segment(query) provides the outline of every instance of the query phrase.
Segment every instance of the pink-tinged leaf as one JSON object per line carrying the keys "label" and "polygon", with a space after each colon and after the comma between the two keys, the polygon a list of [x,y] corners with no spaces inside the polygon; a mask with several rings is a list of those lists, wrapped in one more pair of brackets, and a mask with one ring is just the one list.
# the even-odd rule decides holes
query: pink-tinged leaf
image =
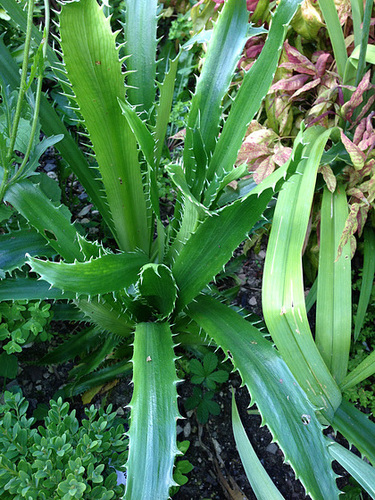
{"label": "pink-tinged leaf", "polygon": [[366,119],[362,119],[356,127],[355,130],[353,138],[353,143],[357,145],[359,145],[359,144],[363,137],[363,135],[366,129]]}
{"label": "pink-tinged leaf", "polygon": [[253,175],[254,181],[258,184],[267,177],[273,172],[275,168],[275,164],[272,155],[261,162],[259,166]]}
{"label": "pink-tinged leaf", "polygon": [[374,201],[375,197],[375,177],[372,177],[372,178],[364,182],[358,186],[360,190],[364,193],[367,193],[366,198],[367,204],[369,205]]}
{"label": "pink-tinged leaf", "polygon": [[332,193],[336,190],[337,180],[330,166],[326,165],[322,165],[324,166],[320,166],[318,172],[321,173],[327,186],[328,190]]}
{"label": "pink-tinged leaf", "polygon": [[257,57],[259,55],[263,48],[265,43],[263,39],[257,37],[253,37],[246,46],[245,52],[247,60],[248,59],[253,59]]}
{"label": "pink-tinged leaf", "polygon": [[353,113],[356,109],[363,101],[363,96],[366,91],[372,86],[370,81],[371,73],[370,69],[364,76],[352,95],[349,101],[343,105],[342,110],[343,115],[346,119],[350,119],[352,117]]}
{"label": "pink-tinged leaf", "polygon": [[292,92],[297,90],[302,87],[309,78],[309,75],[294,75],[294,76],[287,78],[282,79],[277,82],[270,87],[269,93],[273,93],[277,90],[282,90],[286,92]]}
{"label": "pink-tinged leaf", "polygon": [[344,228],[340,240],[337,254],[336,261],[340,258],[343,248],[349,240],[349,239],[357,230],[358,226],[357,215],[360,209],[360,204],[355,203],[351,205],[349,214],[346,220]]}
{"label": "pink-tinged leaf", "polygon": [[350,257],[351,259],[353,258],[357,248],[357,241],[354,235],[353,234],[350,238],[350,253],[351,253]]}
{"label": "pink-tinged leaf", "polygon": [[359,201],[361,201],[366,204],[369,205],[369,203],[367,199],[362,190],[357,187],[354,187],[348,190],[347,189],[347,194],[355,198]]}
{"label": "pink-tinged leaf", "polygon": [[356,170],[361,170],[364,166],[366,157],[364,153],[341,131],[341,138],[342,142],[350,157],[352,161],[353,165]]}
{"label": "pink-tinged leaf", "polygon": [[374,112],[368,113],[373,104],[375,100],[375,94],[372,94],[362,108],[357,120],[358,121],[364,118],[365,116],[368,119],[372,120],[373,117],[375,113]]}
{"label": "pink-tinged leaf", "polygon": [[322,79],[318,78],[304,85],[291,96],[290,100],[294,100],[297,97],[302,93],[310,90],[313,88],[317,87],[321,82],[321,80]]}
{"label": "pink-tinged leaf", "polygon": [[255,143],[250,140],[245,139],[242,145],[238,154],[236,163],[239,164],[251,161],[260,158],[258,157],[266,156],[270,154],[270,150],[266,145],[260,144]]}
{"label": "pink-tinged leaf", "polygon": [[296,65],[301,65],[305,68],[308,69],[308,68],[314,73],[311,73],[315,75],[315,69],[314,65],[308,58],[303,55],[295,48],[290,45],[287,40],[284,43],[284,49],[288,58],[289,62],[293,63]]}
{"label": "pink-tinged leaf", "polygon": [[283,62],[285,63],[281,63],[279,67],[289,70],[295,71],[295,72],[307,74],[311,76],[315,76],[316,75],[316,71],[306,67],[300,64],[297,64],[289,62]]}
{"label": "pink-tinged leaf", "polygon": [[288,147],[284,147],[282,146],[274,149],[278,151],[273,155],[273,160],[277,166],[281,166],[288,161],[292,153],[292,148]]}
{"label": "pink-tinged leaf", "polygon": [[331,58],[331,56],[329,53],[323,52],[324,53],[320,54],[315,65],[316,72],[317,76],[321,78],[325,73],[326,71],[326,67],[328,62]]}

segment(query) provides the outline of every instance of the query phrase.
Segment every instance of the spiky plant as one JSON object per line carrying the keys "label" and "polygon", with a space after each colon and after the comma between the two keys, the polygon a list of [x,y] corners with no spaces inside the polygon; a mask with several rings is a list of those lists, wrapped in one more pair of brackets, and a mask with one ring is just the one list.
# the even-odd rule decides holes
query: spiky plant
{"label": "spiky plant", "polygon": [[[9,179],[4,190],[4,202],[20,212],[39,239],[32,252],[23,233],[15,233],[2,264],[4,273],[11,269],[16,247],[23,246],[32,274],[4,279],[0,284],[0,299],[37,298],[70,299],[98,329],[73,340],[83,350],[87,342],[100,344],[93,357],[86,360],[91,370],[108,357],[121,339],[132,345],[133,386],[126,499],[166,499],[173,484],[173,466],[176,453],[177,383],[174,346],[178,343],[197,341],[194,332],[198,328],[229,356],[262,415],[264,421],[313,499],[337,499],[339,494],[331,464],[330,444],[322,434],[323,425],[330,421],[345,434],[350,417],[361,423],[361,416],[341,402],[341,392],[305,327],[301,345],[293,323],[297,313],[305,320],[301,296],[302,276],[290,265],[286,278],[281,264],[275,266],[271,259],[265,316],[281,355],[254,325],[212,295],[208,286],[261,216],[275,192],[290,178],[283,194],[304,197],[305,182],[310,190],[325,145],[330,135],[317,127],[301,131],[295,141],[291,159],[260,184],[227,200],[229,182],[242,176],[247,167],[233,167],[245,133],[271,84],[288,26],[301,0],[280,0],[263,51],[254,66],[246,74],[225,120],[222,115],[222,103],[248,35],[248,14],[245,0],[227,0],[215,26],[191,105],[182,164],[170,164],[165,168],[178,192],[173,219],[167,227],[161,220],[157,182],[179,58],[170,62],[164,81],[156,84],[157,0],[125,1],[125,57],[120,60],[116,38],[101,7],[93,0],[64,3],[60,15],[63,84],[71,83],[70,98],[75,100],[94,152],[95,170],[89,167],[67,133],[57,146],[85,187],[113,235],[118,249],[111,250],[78,234],[67,208],[50,199],[41,182],[42,177]],[[286,206],[280,220],[287,223],[286,230],[275,234],[292,246],[293,264],[298,263],[303,222],[297,235],[297,244],[291,236],[296,214]],[[41,124],[47,134],[64,130],[46,101],[41,102]],[[12,86],[17,73],[9,53],[0,45],[2,79]],[[373,446],[359,436],[362,451],[372,460]],[[128,368],[127,358],[112,367],[112,375]],[[288,258],[288,252],[282,248],[279,257]],[[309,197],[301,206],[305,216]],[[54,260],[44,260],[52,251],[56,256]],[[287,341],[279,332],[286,329]]]}

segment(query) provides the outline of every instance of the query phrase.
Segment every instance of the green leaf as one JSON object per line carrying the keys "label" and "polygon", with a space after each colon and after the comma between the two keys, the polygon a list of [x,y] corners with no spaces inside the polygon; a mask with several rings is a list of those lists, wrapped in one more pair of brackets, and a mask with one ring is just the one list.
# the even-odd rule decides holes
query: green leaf
{"label": "green leaf", "polygon": [[335,192],[331,193],[328,189],[324,188],[321,213],[319,261],[317,292],[315,342],[325,362],[336,382],[340,384],[347,372],[351,339],[351,316],[352,312],[351,295],[351,266],[350,243],[346,244],[341,255],[337,255],[339,244],[348,214],[348,209],[345,188],[339,184]]}
{"label": "green leaf", "polygon": [[232,169],[249,124],[259,109],[262,101],[268,91],[274,76],[286,33],[286,29],[302,0],[281,0],[273,17],[272,22],[264,48],[255,63],[245,75],[241,86],[232,105],[231,110],[219,138],[209,165],[207,175],[208,181],[214,181],[215,177],[220,180]]}
{"label": "green leaf", "polygon": [[361,288],[356,318],[355,317],[354,340],[357,340],[361,329],[363,325],[366,314],[366,311],[370,300],[375,274],[375,235],[374,230],[370,227],[364,229],[364,253],[363,270]]}
{"label": "green leaf", "polygon": [[334,0],[318,0],[319,5],[326,23],[328,31],[333,48],[338,73],[343,79],[346,64],[347,62],[347,52],[343,33]]}
{"label": "green leaf", "polygon": [[262,296],[264,317],[269,331],[280,353],[315,408],[321,408],[332,417],[334,412],[341,402],[341,392],[329,371],[317,348],[311,333],[306,311],[301,258],[314,193],[317,171],[325,145],[332,131],[318,128],[309,128],[310,142],[303,153],[306,158],[301,161],[296,174],[290,178],[279,195],[276,207],[265,261]]}
{"label": "green leaf", "polygon": [[352,452],[351,452],[339,444],[334,442],[330,442],[328,450],[333,458],[339,462],[341,466],[345,468],[353,477],[367,492],[372,498],[375,498],[375,469],[373,467],[362,460]]}
{"label": "green leaf", "polygon": [[0,235],[0,269],[6,272],[10,272],[23,266],[26,260],[25,256],[26,252],[33,256],[38,255],[40,256],[51,257],[56,253],[47,243],[45,238],[44,238],[32,229],[21,229],[23,230],[14,231]]}
{"label": "green leaf", "polygon": [[175,59],[170,61],[170,66],[168,71],[165,76],[163,83],[159,84],[160,96],[156,111],[156,121],[154,133],[153,133],[156,146],[155,156],[157,165],[159,164],[167,130],[173,98],[176,77],[179,58],[179,54]]}
{"label": "green leaf", "polygon": [[18,368],[18,364],[17,357],[11,354],[9,355],[4,352],[0,354],[0,376],[5,378],[6,379],[13,379],[17,376]]}
{"label": "green leaf", "polygon": [[[192,100],[184,151],[184,165],[188,182],[195,196],[199,197],[205,177],[205,172],[201,170],[207,166],[199,162],[197,157],[193,158],[192,153],[198,146],[197,141],[202,141],[202,147],[207,157],[211,156],[215,148],[218,135],[222,111],[222,100],[229,87],[236,65],[240,57],[247,38],[248,16],[245,0],[228,0],[225,4],[213,31],[200,77]],[[196,180],[200,179],[200,183],[195,186]]]}
{"label": "green leaf", "polygon": [[156,87],[155,83],[156,77],[157,23],[157,14],[158,4],[157,0],[139,0],[135,2],[132,0],[125,0],[125,21],[124,28],[126,44],[125,45],[125,52],[129,56],[126,63],[127,69],[129,73],[127,77],[128,91],[128,99],[131,105],[137,105],[137,110],[143,113],[148,113],[152,110],[155,101]]}
{"label": "green leaf", "polygon": [[60,27],[61,41],[66,69],[72,84],[72,89],[90,135],[102,178],[120,246],[123,250],[132,251],[138,248],[148,252],[151,237],[143,188],[136,141],[130,128],[118,105],[118,98],[123,99],[125,94],[124,81],[114,35],[111,31],[109,18],[105,18],[103,11],[95,0],[86,0],[79,2],[68,3],[63,6],[60,16]]}
{"label": "green leaf", "polygon": [[359,411],[354,405],[344,400],[343,400],[336,412],[333,419],[329,420],[334,429],[339,431],[349,442],[350,444],[354,444],[358,450],[369,459],[371,463],[375,466],[375,423],[369,420],[368,416]]}
{"label": "green leaf", "polygon": [[142,267],[139,280],[136,286],[141,297],[156,311],[159,319],[164,319],[172,313],[175,304],[177,293],[176,283],[170,270],[168,267],[162,264],[156,264],[150,263]]}
{"label": "green leaf", "polygon": [[130,405],[131,409],[131,423],[129,433],[130,442],[125,499],[130,500],[148,500],[152,498],[168,498],[169,487],[174,485],[173,476],[173,470],[174,458],[178,451],[176,444],[176,421],[179,416],[177,407],[176,374],[174,363],[175,358],[173,348],[172,334],[167,323],[139,323],[136,328],[134,341],[133,372],[134,391]]}
{"label": "green leaf", "polygon": [[[61,205],[58,207],[53,204],[37,185],[33,185],[29,180],[24,180],[10,187],[6,193],[4,199],[19,211],[28,221],[46,240],[52,248],[69,262],[83,258],[78,239],[77,231],[70,222],[71,215],[67,207]],[[29,250],[26,248],[25,253]]]}
{"label": "green leaf", "polygon": [[43,261],[29,256],[29,264],[34,272],[38,273],[44,280],[49,282],[52,286],[69,291],[74,292],[78,295],[87,295],[92,296],[124,289],[137,281],[139,271],[142,266],[147,263],[148,258],[143,252],[133,253],[107,254],[92,260],[84,262],[75,262],[71,264],[60,262]]}
{"label": "green leaf", "polygon": [[280,445],[285,455],[285,459],[291,464],[309,494],[315,499],[325,500],[338,498],[339,493],[335,481],[335,475],[331,468],[331,460],[327,451],[327,446],[322,431],[322,427],[315,414],[315,409],[309,401],[284,361],[269,341],[265,340],[260,332],[248,322],[230,308],[207,296],[200,296],[188,306],[188,313],[198,324],[229,356],[248,388],[252,398],[252,403],[256,403],[263,418],[263,423],[268,426],[274,438]]}
{"label": "green leaf", "polygon": [[[91,199],[102,215],[109,227],[113,229],[113,225],[103,191],[103,186],[101,182],[97,177],[96,170],[90,168],[82,152],[75,141],[68,132],[60,118],[49,103],[44,95],[42,95],[39,116],[43,131],[46,136],[61,135],[65,137],[55,146],[59,151],[67,163],[77,176]],[[19,69],[11,54],[5,45],[2,38],[0,38],[0,77],[4,82],[5,85],[9,85],[12,90],[19,88]],[[24,16],[25,21],[23,26],[26,26],[26,14],[19,5],[20,15]],[[12,0],[4,0],[7,4],[11,3],[17,6]],[[41,40],[42,33],[35,29]],[[53,62],[58,62],[57,56],[54,56]],[[51,54],[54,54],[53,50],[49,48]]]}
{"label": "green leaf", "polygon": [[234,394],[233,392],[232,403],[232,424],[234,436],[237,448],[248,479],[255,494],[258,499],[271,500],[279,500],[284,498],[277,489],[258,458],[254,450],[243,426],[240,418],[235,400]]}
{"label": "green leaf", "polygon": [[28,278],[9,278],[0,280],[0,301],[11,300],[31,300],[38,299],[43,300],[52,299],[73,299],[77,296],[75,293],[67,292],[62,292],[61,290],[51,289],[51,284],[45,281],[41,281],[26,277]]}

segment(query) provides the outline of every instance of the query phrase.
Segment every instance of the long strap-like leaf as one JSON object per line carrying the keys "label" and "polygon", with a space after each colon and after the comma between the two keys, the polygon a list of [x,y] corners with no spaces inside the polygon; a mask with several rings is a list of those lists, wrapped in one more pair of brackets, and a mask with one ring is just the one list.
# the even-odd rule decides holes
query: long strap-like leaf
{"label": "long strap-like leaf", "polygon": [[129,57],[126,62],[126,66],[129,73],[127,77],[127,83],[130,87],[128,91],[128,97],[130,104],[137,106],[137,111],[142,112],[144,118],[150,112],[155,103],[156,85],[157,16],[158,0],[125,0],[125,22],[124,27],[126,43],[125,48],[126,53]]}
{"label": "long strap-like leaf", "polygon": [[273,347],[271,342],[267,341],[257,329],[230,308],[207,296],[200,296],[188,306],[188,313],[232,360],[235,367],[239,372],[263,418],[263,424],[267,425],[284,452],[286,460],[290,463],[312,497],[317,500],[337,499],[339,494],[335,481],[335,475],[332,470],[326,442],[322,433],[322,428],[315,414],[315,410],[282,358]]}
{"label": "long strap-like leaf", "polygon": [[249,124],[258,110],[272,82],[281,51],[287,28],[297,9],[302,0],[281,0],[274,15],[266,43],[259,57],[244,78],[221,134],[209,165],[207,176],[210,181],[214,180],[216,176],[219,180],[233,167],[239,150]]}
{"label": "long strap-like leaf", "polygon": [[325,362],[337,383],[340,384],[346,375],[351,341],[351,318],[352,314],[351,299],[351,266],[350,243],[346,244],[340,256],[337,255],[340,240],[348,213],[348,209],[345,188],[339,184],[336,190],[333,194],[326,188],[324,189],[321,213],[319,262],[317,293],[315,342]]}
{"label": "long strap-like leaf", "polygon": [[274,341],[285,361],[313,404],[332,415],[341,402],[341,392],[331,375],[314,342],[307,317],[304,294],[302,264],[301,260],[314,191],[317,171],[324,148],[331,132],[320,129],[310,129],[310,133],[314,133],[316,138],[305,150],[306,159],[302,160],[296,174],[287,182],[278,198],[268,245],[264,271],[263,288],[263,310],[266,323]]}
{"label": "long strap-like leaf", "polygon": [[66,70],[72,85],[72,89],[90,135],[109,203],[118,241],[122,250],[131,251],[138,248],[148,252],[151,236],[139,163],[136,139],[119,107],[118,98],[123,99],[125,94],[124,81],[114,35],[111,31],[109,21],[95,0],[85,0],[65,4],[60,15],[60,32]]}
{"label": "long strap-like leaf", "polygon": [[227,0],[216,24],[210,41],[202,72],[198,81],[189,116],[184,153],[184,162],[188,183],[196,197],[199,197],[204,182],[206,165],[199,162],[194,152],[199,135],[206,156],[211,157],[216,144],[222,111],[221,103],[224,96],[227,91],[235,69],[246,41],[246,35],[248,23],[248,13],[245,0]]}
{"label": "long strap-like leaf", "polygon": [[172,334],[168,323],[139,323],[136,328],[134,341],[133,370],[134,391],[130,405],[131,411],[131,424],[129,432],[129,457],[127,465],[127,480],[125,500],[163,500],[169,498],[169,488],[174,484],[172,474],[174,459],[178,451],[176,444],[176,421],[178,417],[176,384],[177,380],[174,362],[175,357],[173,347]]}

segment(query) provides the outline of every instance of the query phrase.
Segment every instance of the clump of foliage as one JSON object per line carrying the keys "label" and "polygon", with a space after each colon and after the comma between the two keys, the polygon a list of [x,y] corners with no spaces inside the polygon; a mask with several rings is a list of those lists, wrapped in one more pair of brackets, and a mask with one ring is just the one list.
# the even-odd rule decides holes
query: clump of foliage
{"label": "clump of foliage", "polygon": [[222,384],[228,380],[228,372],[222,369],[217,369],[219,360],[216,354],[209,352],[204,356],[202,363],[197,359],[193,359],[189,362],[189,366],[191,377],[191,382],[198,387],[194,387],[192,396],[187,399],[185,403],[186,410],[196,409],[197,420],[202,424],[206,424],[210,415],[219,415],[220,411],[220,406],[213,399],[218,384]]}
{"label": "clump of foliage", "polygon": [[51,407],[41,426],[35,427],[35,418],[27,418],[28,401],[19,393],[13,394],[7,391],[4,394],[4,403],[0,407],[0,495],[3,500],[11,499],[44,500],[55,498],[66,500],[75,499],[106,500],[123,498],[124,486],[117,483],[117,471],[124,471],[124,465],[127,455],[127,439],[123,423],[115,424],[116,414],[110,405],[105,409],[85,408],[86,417],[80,425],[75,410],[69,411],[69,404],[59,399],[50,403]]}
{"label": "clump of foliage", "polygon": [[51,339],[53,334],[49,331],[48,327],[53,317],[51,309],[51,304],[43,301],[35,301],[19,300],[12,302],[4,302],[0,303],[0,339],[2,347],[8,354],[11,354],[22,351],[22,346],[33,341],[46,341]]}

